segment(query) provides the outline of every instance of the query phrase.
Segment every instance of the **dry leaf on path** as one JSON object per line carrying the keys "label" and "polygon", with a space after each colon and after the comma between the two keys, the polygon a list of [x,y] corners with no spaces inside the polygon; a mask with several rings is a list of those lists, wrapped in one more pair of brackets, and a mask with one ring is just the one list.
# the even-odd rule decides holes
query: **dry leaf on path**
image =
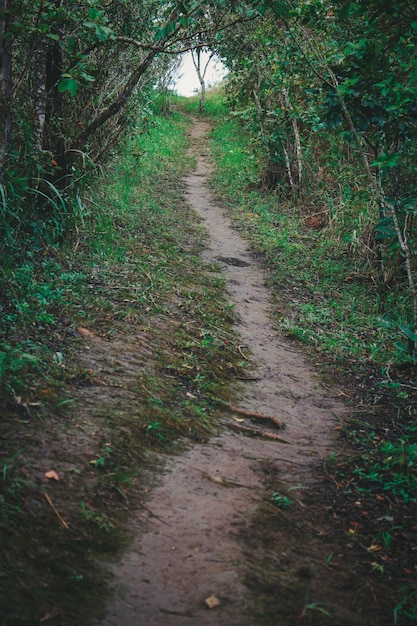
{"label": "dry leaf on path", "polygon": [[46,478],[58,481],[60,480],[59,476],[55,470],[51,470],[47,472],[45,472],[45,476]]}
{"label": "dry leaf on path", "polygon": [[96,336],[93,332],[83,327],[79,327],[78,326],[77,331],[82,337],[89,338],[95,338]]}
{"label": "dry leaf on path", "polygon": [[205,603],[208,608],[211,609],[218,607],[220,604],[220,602],[218,598],[214,595],[211,596],[205,599]]}
{"label": "dry leaf on path", "polygon": [[227,485],[227,482],[222,477],[209,474],[206,474],[207,477],[214,482],[219,483],[217,484]]}
{"label": "dry leaf on path", "polygon": [[57,609],[55,610],[53,610],[47,613],[40,619],[39,623],[44,623],[57,617],[61,614],[59,610]]}

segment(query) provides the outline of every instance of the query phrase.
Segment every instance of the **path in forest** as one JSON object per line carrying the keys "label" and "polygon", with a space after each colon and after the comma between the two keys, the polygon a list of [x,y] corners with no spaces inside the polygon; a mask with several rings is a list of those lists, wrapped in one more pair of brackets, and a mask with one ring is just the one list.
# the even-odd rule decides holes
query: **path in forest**
{"label": "path in forest", "polygon": [[[238,405],[247,410],[271,415],[285,422],[285,430],[276,432],[290,443],[251,437],[228,428],[205,444],[197,444],[180,456],[169,457],[157,486],[152,490],[146,503],[148,514],[137,519],[138,528],[144,527],[120,562],[111,568],[116,579],[107,606],[107,617],[101,622],[101,626],[181,626],[185,624],[198,624],[202,626],[239,626],[256,623],[245,614],[255,598],[245,582],[247,571],[242,536],[250,530],[259,502],[271,495],[265,489],[265,471],[278,472],[280,484],[295,487],[298,501],[316,486],[311,469],[334,450],[336,418],[346,409],[329,390],[323,387],[311,363],[294,344],[276,335],[270,317],[269,293],[264,284],[265,276],[250,251],[248,244],[232,226],[224,212],[213,200],[207,184],[212,168],[207,155],[208,122],[195,121],[191,133],[191,152],[197,159],[197,168],[185,177],[187,201],[203,219],[210,236],[210,244],[205,254],[205,261],[219,264],[226,282],[229,301],[233,305],[243,353],[250,352],[257,366],[255,379],[242,384]],[[299,558],[287,561],[286,568],[309,571],[309,545],[301,546]],[[279,620],[280,626],[292,623],[293,615]],[[207,606],[208,597],[219,603],[214,609]]]}

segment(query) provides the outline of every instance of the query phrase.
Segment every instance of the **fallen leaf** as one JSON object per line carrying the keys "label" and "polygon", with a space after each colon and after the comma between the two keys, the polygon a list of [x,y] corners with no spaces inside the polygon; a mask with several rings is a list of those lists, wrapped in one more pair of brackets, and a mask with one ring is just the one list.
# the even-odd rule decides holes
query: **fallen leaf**
{"label": "fallen leaf", "polygon": [[43,623],[55,618],[59,616],[60,615],[60,611],[57,609],[47,613],[40,619],[40,623]]}
{"label": "fallen leaf", "polygon": [[82,337],[89,338],[93,338],[97,336],[91,331],[86,328],[82,327],[78,327],[77,330],[77,331]]}
{"label": "fallen leaf", "polygon": [[49,470],[51,471],[45,472],[45,477],[49,479],[56,480],[56,481],[60,480],[60,479],[56,471],[53,470]]}
{"label": "fallen leaf", "polygon": [[225,481],[222,477],[213,475],[207,474],[207,477],[214,482],[224,485],[227,483]]}
{"label": "fallen leaf", "polygon": [[233,418],[236,422],[241,423],[245,421],[243,418],[239,418],[233,417]]}
{"label": "fallen leaf", "polygon": [[220,605],[220,602],[218,598],[214,595],[211,596],[205,599],[205,603],[208,608],[211,609],[215,608]]}

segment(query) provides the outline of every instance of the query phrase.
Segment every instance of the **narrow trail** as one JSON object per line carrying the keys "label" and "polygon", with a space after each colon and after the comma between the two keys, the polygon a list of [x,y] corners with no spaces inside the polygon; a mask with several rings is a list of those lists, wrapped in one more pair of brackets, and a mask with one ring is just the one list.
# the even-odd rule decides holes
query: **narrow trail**
{"label": "narrow trail", "polygon": [[[237,404],[243,409],[273,416],[285,422],[285,430],[275,432],[288,442],[249,437],[228,427],[228,422],[241,425],[242,415],[225,415],[223,432],[204,444],[197,444],[180,456],[168,457],[158,485],[152,490],[146,503],[147,512],[138,514],[137,523],[142,529],[121,561],[111,567],[115,582],[107,606],[107,617],[99,623],[103,626],[181,626],[185,624],[198,624],[202,626],[240,626],[259,623],[247,613],[257,599],[247,580],[247,567],[243,537],[251,531],[259,504],[272,493],[265,487],[265,474],[272,472],[279,476],[279,484],[294,488],[297,500],[303,506],[304,495],[316,487],[311,468],[335,450],[336,416],[341,418],[346,408],[333,394],[322,386],[311,363],[292,343],[278,336],[271,323],[269,297],[263,272],[251,254],[247,243],[232,227],[230,221],[213,199],[207,184],[212,168],[207,156],[208,123],[196,121],[191,130],[191,152],[197,159],[197,168],[185,177],[186,197],[191,206],[203,219],[210,236],[210,244],[205,253],[205,261],[221,265],[230,302],[233,306],[240,335],[242,355],[250,354],[257,367],[253,380],[243,382]],[[286,568],[299,572],[309,567],[308,558],[310,548],[305,545],[299,557],[289,561]],[[282,626],[294,623],[293,616],[273,622]]]}

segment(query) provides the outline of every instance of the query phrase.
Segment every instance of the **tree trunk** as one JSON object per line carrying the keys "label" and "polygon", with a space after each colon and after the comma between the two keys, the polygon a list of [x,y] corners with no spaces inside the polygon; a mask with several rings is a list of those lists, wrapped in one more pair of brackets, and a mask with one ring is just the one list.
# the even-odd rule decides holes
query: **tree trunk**
{"label": "tree trunk", "polygon": [[33,149],[35,154],[39,155],[44,146],[44,136],[46,117],[47,94],[46,81],[46,43],[43,39],[38,42],[33,56],[34,62],[34,117],[33,140]]}
{"label": "tree trunk", "polygon": [[10,151],[12,139],[12,109],[11,105],[12,97],[12,50],[13,40],[10,28],[12,4],[12,0],[0,0],[0,181],[2,180],[5,162]]}
{"label": "tree trunk", "polygon": [[204,78],[200,81],[201,86],[201,90],[200,101],[199,110],[201,113],[204,112],[205,108],[206,96],[206,86]]}
{"label": "tree trunk", "polygon": [[210,62],[214,55],[214,53],[210,54],[209,58],[203,69],[201,62],[201,55],[202,49],[198,47],[195,51],[191,51],[192,58],[200,84],[201,88],[200,102],[199,106],[199,110],[202,114],[205,108],[206,96],[206,89],[205,76]]}
{"label": "tree trunk", "polygon": [[[49,44],[46,56],[46,83],[47,99],[45,129],[45,148],[51,152],[55,160],[60,162],[64,158],[65,148],[64,134],[61,130],[63,109],[63,96],[58,90],[58,86],[63,70],[62,48],[59,42],[53,42]],[[61,32],[57,31],[60,38],[63,36]]]}
{"label": "tree trunk", "polygon": [[90,136],[97,130],[102,127],[105,123],[124,108],[127,104],[131,96],[141,77],[152,63],[158,52],[153,50],[138,66],[129,79],[124,88],[114,102],[106,109],[100,113],[96,119],[84,129],[76,139],[72,147],[73,150],[82,150]]}
{"label": "tree trunk", "polygon": [[293,128],[295,144],[295,149],[297,161],[297,177],[298,187],[301,188],[302,184],[303,168],[302,153],[300,135],[297,120],[294,114],[293,108],[289,98],[288,90],[283,87],[282,92],[285,105],[288,111],[291,116],[291,121]]}

